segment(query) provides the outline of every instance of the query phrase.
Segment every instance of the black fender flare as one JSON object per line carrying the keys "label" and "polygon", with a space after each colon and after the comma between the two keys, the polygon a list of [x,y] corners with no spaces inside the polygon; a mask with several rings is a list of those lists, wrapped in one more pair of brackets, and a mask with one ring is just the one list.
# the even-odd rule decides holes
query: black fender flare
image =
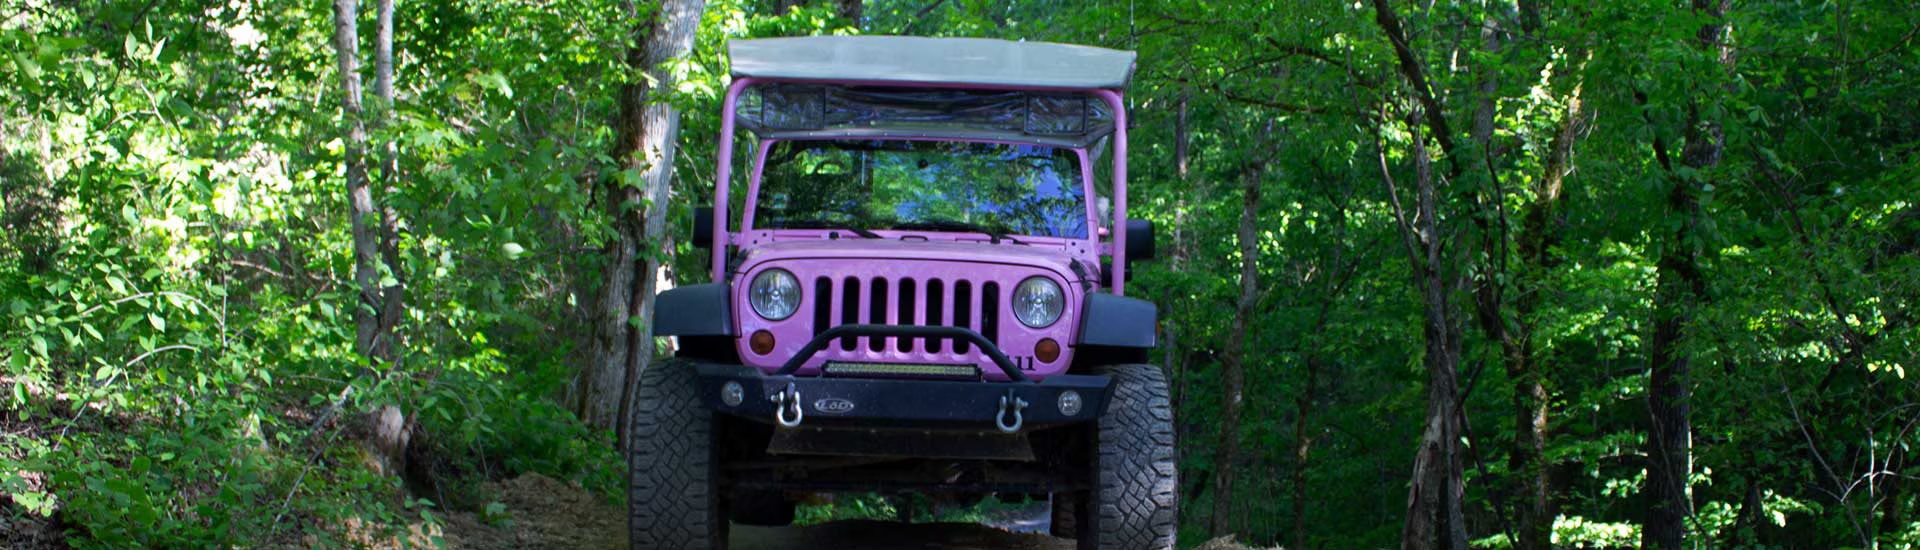
{"label": "black fender flare", "polygon": [[655,297],[653,324],[654,336],[733,336],[731,313],[730,292],[725,283],[706,283],[680,286],[660,293]]}
{"label": "black fender flare", "polygon": [[1154,303],[1144,300],[1101,293],[1087,295],[1080,320],[1080,344],[1086,346],[1101,346],[1127,348],[1149,349],[1156,346],[1157,308]]}

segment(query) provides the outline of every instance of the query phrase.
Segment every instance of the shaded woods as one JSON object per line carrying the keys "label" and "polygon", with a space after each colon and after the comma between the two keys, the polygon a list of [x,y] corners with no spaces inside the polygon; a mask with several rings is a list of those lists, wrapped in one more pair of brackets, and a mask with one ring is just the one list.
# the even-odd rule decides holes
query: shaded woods
{"label": "shaded woods", "polygon": [[1589,2],[1324,2],[852,0],[556,0],[545,2],[337,1],[272,7],[196,0],[23,1],[0,7],[0,447],[0,543],[107,547],[318,544],[396,535],[454,512],[498,516],[485,482],[535,472],[620,498],[620,423],[638,373],[672,344],[650,336],[651,295],[666,285],[703,281],[707,254],[686,243],[692,204],[710,204],[725,46],[733,38],[833,33],[975,36],[1081,43],[1141,52],[1131,93],[1132,214],[1159,223],[1164,261],[1141,265],[1128,290],[1161,303],[1161,364],[1179,406],[1184,541],[1234,534],[1241,542],[1294,547],[1903,547],[1920,544],[1920,463],[1920,317],[1920,14],[1891,3],[1692,0]]}

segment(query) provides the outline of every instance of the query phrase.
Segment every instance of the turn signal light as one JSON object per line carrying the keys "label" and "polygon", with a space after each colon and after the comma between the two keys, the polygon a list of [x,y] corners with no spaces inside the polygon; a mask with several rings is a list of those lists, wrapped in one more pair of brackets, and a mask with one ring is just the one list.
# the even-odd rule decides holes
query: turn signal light
{"label": "turn signal light", "polygon": [[1050,363],[1058,359],[1061,351],[1059,344],[1054,340],[1050,338],[1044,338],[1035,345],[1035,356],[1037,360],[1043,363]]}
{"label": "turn signal light", "polygon": [[773,335],[768,330],[758,330],[751,335],[749,341],[751,351],[758,355],[765,355],[769,353],[774,349],[776,341]]}

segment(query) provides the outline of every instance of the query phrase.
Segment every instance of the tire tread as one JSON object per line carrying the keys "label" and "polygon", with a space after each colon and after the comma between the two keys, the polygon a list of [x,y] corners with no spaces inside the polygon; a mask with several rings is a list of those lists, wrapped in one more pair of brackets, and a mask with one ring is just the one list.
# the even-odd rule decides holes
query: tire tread
{"label": "tire tread", "polygon": [[1099,421],[1097,440],[1097,474],[1090,501],[1093,536],[1083,537],[1079,546],[1084,549],[1112,550],[1170,549],[1175,547],[1178,525],[1177,451],[1170,394],[1163,374],[1155,365],[1123,364],[1096,369],[1114,378],[1114,392],[1108,409]]}
{"label": "tire tread", "polygon": [[713,444],[714,418],[698,397],[694,365],[688,360],[673,358],[655,363],[641,373],[631,425],[628,474],[629,546],[634,549],[689,550],[726,547],[727,529],[717,485],[717,458]]}

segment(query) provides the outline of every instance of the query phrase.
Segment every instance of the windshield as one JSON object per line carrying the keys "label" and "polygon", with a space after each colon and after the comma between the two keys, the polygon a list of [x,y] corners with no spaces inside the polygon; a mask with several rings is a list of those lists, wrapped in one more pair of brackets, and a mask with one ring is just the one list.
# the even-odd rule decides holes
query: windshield
{"label": "windshield", "polygon": [[914,229],[1079,238],[1087,237],[1086,212],[1078,159],[1072,150],[1047,146],[898,140],[778,141],[766,159],[756,210],[755,226],[770,228]]}

